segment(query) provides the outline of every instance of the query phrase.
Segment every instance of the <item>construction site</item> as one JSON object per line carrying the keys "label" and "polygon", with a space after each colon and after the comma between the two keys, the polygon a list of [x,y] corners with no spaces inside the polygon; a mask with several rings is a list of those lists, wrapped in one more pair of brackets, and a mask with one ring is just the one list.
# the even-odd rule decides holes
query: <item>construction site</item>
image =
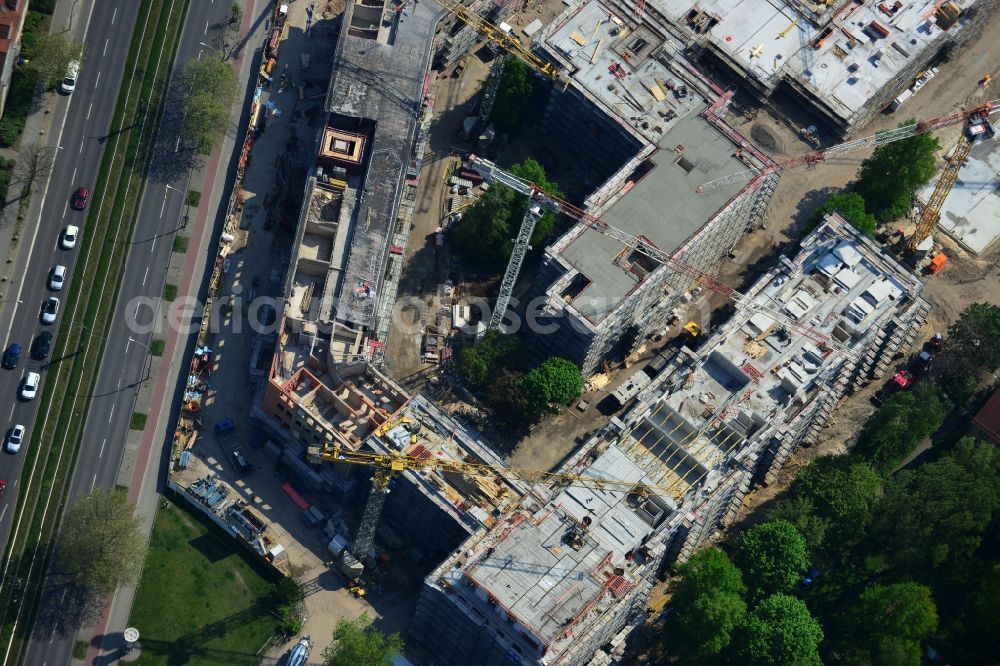
{"label": "construction site", "polygon": [[[941,55],[975,36],[996,2],[839,3],[642,0],[563,1],[564,9],[479,0],[466,4],[357,0],[327,27],[330,69],[322,101],[292,129],[312,138],[291,163],[309,165],[289,237],[262,250],[249,214],[259,206],[239,180],[226,223],[175,438],[169,486],[264,561],[325,591],[305,600],[314,634],[369,609],[404,631],[411,660],[442,664],[612,664],[621,660],[629,635],[645,622],[650,590],[667,565],[684,560],[734,520],[753,488],[770,485],[795,451],[815,443],[836,409],[863,387],[896,371],[893,363],[917,342],[932,308],[924,294],[931,265],[903,258],[944,256],[928,238],[937,224],[967,252],[987,254],[1000,232],[990,194],[996,170],[989,104],[894,130],[890,138],[856,140],[786,160],[756,146],[732,105],[744,93],[764,104],[796,105],[820,126],[797,133],[801,139],[853,134],[907,90]],[[538,299],[548,333],[524,332],[532,353],[569,358],[587,378],[603,370],[616,406],[610,417],[591,408],[585,436],[557,435],[553,467],[521,457],[517,466],[438,395],[451,394],[450,344],[472,344],[501,321],[516,296]],[[751,235],[764,229],[783,170],[953,125],[964,132],[937,182],[922,192],[915,229],[893,246],[866,237],[833,212],[784,256],[776,253],[740,293],[717,277]],[[510,57],[524,59],[546,90],[538,128],[570,156],[574,204],[545,194],[484,156],[431,147],[441,82],[474,70],[486,105]],[[491,314],[475,321],[446,247],[446,224],[461,224],[454,211],[501,185],[531,198]],[[414,339],[396,337],[400,283],[433,263],[430,306]],[[556,212],[565,225],[520,283],[533,227],[545,210]],[[410,345],[429,374],[422,390],[390,370],[386,345]],[[669,351],[653,351],[645,371],[613,377],[608,362],[688,330]],[[254,138],[277,155],[279,119],[253,113],[240,169],[247,165]],[[712,297],[724,299],[733,314],[702,336],[687,312]],[[451,114],[466,131],[447,138],[468,148],[490,114],[472,103]],[[244,316],[260,325],[230,366],[234,337],[209,333],[213,321],[228,325]],[[275,10],[275,47],[262,59],[260,86],[281,101],[270,85],[287,8]],[[419,202],[425,196],[447,203],[445,223],[435,209],[420,219]],[[217,387],[230,374],[248,388],[223,399]],[[945,202],[963,164],[972,186]],[[399,587],[391,602],[375,601],[390,580]],[[447,156],[446,177],[425,175]],[[482,61],[469,66],[469,55],[486,44]],[[250,305],[233,313],[240,292]]]}
{"label": "construction site", "polygon": [[[840,402],[870,380],[884,376],[896,352],[912,343],[929,307],[920,296],[924,285],[914,274],[834,214],[803,241],[798,255],[784,259],[748,291],[743,306],[695,352],[684,348],[623,416],[612,418],[603,431],[586,442],[559,473],[606,481],[604,488],[536,484],[501,524],[473,536],[426,578],[410,637],[430,645],[448,644],[450,650],[437,652],[442,664],[504,664],[515,654],[522,664],[612,663],[621,653],[625,635],[645,620],[646,601],[653,579],[665,561],[684,560],[709,537],[732,520],[753,483],[767,483],[797,447],[813,442]],[[775,312],[786,314],[789,324],[776,322]],[[609,643],[613,647],[597,658],[598,650]]]}

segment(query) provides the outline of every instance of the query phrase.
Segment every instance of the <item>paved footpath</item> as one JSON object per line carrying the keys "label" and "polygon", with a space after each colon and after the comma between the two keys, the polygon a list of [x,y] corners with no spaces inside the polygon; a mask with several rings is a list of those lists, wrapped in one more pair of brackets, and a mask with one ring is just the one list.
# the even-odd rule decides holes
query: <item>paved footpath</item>
{"label": "paved footpath", "polygon": [[[186,254],[174,254],[168,271],[167,282],[178,284],[178,303],[184,296],[199,297],[207,270],[212,268],[215,255],[216,222],[221,224],[229,198],[227,183],[239,157],[245,126],[243,103],[256,84],[256,71],[271,9],[271,4],[260,0],[246,0],[240,33],[244,45],[232,59],[242,85],[231,125],[238,130],[227,132],[221,145],[216,147],[205,164],[192,175],[189,188],[203,192],[201,202],[188,225],[189,243]],[[150,372],[153,381],[145,383],[139,393],[135,410],[149,414],[144,431],[129,431],[118,483],[128,487],[128,499],[137,504],[137,515],[147,539],[151,532],[165,479],[165,468],[171,447],[181,374],[188,366],[195,335],[165,327],[165,348],[161,358],[152,357]],[[105,607],[94,626],[81,629],[76,638],[91,643],[85,662],[73,660],[74,664],[112,664],[124,656],[123,633],[131,613],[136,590],[133,586],[119,588]],[[160,311],[161,320],[166,320],[166,311]],[[127,661],[137,654],[125,656]]]}

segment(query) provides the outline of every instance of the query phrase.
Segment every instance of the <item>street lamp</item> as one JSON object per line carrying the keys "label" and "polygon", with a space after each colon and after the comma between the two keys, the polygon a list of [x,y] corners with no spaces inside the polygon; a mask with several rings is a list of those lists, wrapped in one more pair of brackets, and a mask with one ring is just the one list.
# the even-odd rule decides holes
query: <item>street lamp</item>
{"label": "street lamp", "polygon": [[200,45],[217,53],[223,61],[228,60],[228,54],[223,51],[223,50],[213,46],[209,45],[204,42],[199,42]]}

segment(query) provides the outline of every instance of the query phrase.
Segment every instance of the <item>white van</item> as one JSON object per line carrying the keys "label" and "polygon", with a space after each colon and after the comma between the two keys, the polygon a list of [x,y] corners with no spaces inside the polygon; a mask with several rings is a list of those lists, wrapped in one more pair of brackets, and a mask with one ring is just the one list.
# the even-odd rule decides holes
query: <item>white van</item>
{"label": "white van", "polygon": [[69,63],[66,75],[60,87],[63,93],[71,94],[74,91],[79,73],[80,67],[80,63],[77,59]]}

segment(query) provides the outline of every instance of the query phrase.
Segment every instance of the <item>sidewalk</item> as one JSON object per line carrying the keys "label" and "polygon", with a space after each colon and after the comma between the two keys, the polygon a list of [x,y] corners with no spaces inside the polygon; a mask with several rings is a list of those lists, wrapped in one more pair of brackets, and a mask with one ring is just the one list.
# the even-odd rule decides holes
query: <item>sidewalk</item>
{"label": "sidewalk", "polygon": [[[187,252],[173,254],[165,282],[178,285],[178,302],[186,296],[197,297],[215,254],[212,248],[216,223],[225,217],[219,211],[229,203],[227,180],[234,163],[239,157],[237,142],[243,140],[243,104],[255,84],[258,52],[266,34],[266,19],[271,9],[270,3],[253,0],[246,0],[240,31],[245,45],[232,60],[237,70],[237,80],[243,82],[231,126],[235,131],[227,132],[222,142],[196,172],[191,175],[189,188],[202,192],[200,205],[191,215],[184,234],[190,236]],[[128,488],[128,499],[137,504],[137,514],[148,539],[160,500],[160,484],[164,481],[165,457],[169,452],[177,400],[176,391],[182,371],[187,368],[193,336],[173,330],[167,324],[168,308],[161,308],[159,315],[165,342],[163,357],[150,357],[149,380],[143,384],[136,399],[135,410],[149,413],[144,431],[129,431],[117,483]],[[102,612],[95,626],[81,629],[76,638],[91,644],[85,662],[74,659],[72,663],[111,664],[123,656],[123,632],[130,616],[136,590],[132,586],[119,589]],[[126,659],[139,657],[137,651]]]}

